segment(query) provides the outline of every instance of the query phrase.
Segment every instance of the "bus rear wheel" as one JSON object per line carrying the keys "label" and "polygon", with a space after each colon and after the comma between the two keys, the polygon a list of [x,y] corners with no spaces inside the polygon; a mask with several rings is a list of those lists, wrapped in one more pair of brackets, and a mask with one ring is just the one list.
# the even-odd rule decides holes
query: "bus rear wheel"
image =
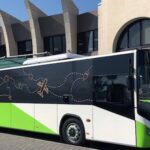
{"label": "bus rear wheel", "polygon": [[82,145],[85,141],[85,133],[83,123],[79,120],[75,118],[71,118],[67,120],[66,120],[63,125],[62,128],[62,137],[64,141],[65,142],[69,144],[78,145]]}

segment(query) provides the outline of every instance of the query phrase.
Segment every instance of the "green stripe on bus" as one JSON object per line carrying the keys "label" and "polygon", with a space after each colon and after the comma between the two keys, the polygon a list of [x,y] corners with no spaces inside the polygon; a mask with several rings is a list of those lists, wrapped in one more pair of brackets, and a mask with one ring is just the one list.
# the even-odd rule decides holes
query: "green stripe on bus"
{"label": "green stripe on bus", "polygon": [[9,103],[0,103],[0,126],[2,127],[6,127],[10,128],[11,126],[11,104]]}
{"label": "green stripe on bus", "polygon": [[11,128],[24,130],[37,132],[53,134],[57,134],[56,133],[44,125],[40,122],[35,119],[31,116],[26,113],[22,110],[14,105],[15,104],[9,103],[0,103],[0,126],[2,127],[6,127]]}
{"label": "green stripe on bus", "polygon": [[150,100],[140,100],[140,102],[150,103]]}
{"label": "green stripe on bus", "polygon": [[147,132],[147,127],[143,124],[137,121],[136,122],[136,131],[137,145],[138,148],[150,148],[150,137]]}

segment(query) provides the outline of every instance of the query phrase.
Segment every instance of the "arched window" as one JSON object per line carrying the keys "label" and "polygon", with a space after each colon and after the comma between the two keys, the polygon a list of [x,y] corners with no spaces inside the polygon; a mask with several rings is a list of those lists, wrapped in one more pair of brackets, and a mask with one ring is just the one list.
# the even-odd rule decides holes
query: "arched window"
{"label": "arched window", "polygon": [[134,22],[125,28],[121,35],[120,36],[118,41],[116,50],[117,52],[122,51],[128,50],[130,49],[139,48],[150,47],[150,19],[140,19],[142,20],[137,20],[139,21]]}

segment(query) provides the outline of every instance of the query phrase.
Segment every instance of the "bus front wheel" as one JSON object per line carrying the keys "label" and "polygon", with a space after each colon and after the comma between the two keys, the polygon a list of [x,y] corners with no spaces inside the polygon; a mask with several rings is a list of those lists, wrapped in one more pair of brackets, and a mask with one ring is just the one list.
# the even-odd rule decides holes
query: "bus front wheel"
{"label": "bus front wheel", "polygon": [[78,145],[82,145],[85,141],[85,133],[83,123],[79,120],[75,118],[69,118],[71,119],[67,119],[64,123],[62,127],[62,137],[64,141],[65,142],[69,144]]}

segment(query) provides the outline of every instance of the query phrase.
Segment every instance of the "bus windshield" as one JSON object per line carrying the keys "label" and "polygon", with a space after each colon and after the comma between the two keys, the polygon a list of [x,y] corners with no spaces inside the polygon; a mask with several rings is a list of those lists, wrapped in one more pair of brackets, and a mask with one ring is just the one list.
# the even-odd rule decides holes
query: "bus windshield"
{"label": "bus windshield", "polygon": [[150,51],[140,51],[142,52],[138,52],[138,58],[137,56],[138,62],[138,100],[139,98],[138,103],[138,111],[142,116],[148,118],[146,119],[150,119]]}

